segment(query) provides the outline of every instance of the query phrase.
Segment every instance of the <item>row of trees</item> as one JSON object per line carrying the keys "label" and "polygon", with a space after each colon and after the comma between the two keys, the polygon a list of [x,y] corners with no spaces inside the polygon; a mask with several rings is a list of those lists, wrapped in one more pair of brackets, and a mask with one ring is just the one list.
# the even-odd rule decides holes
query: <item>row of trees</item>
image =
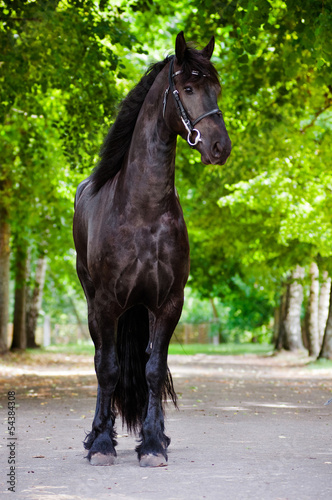
{"label": "row of trees", "polygon": [[[331,80],[332,47],[330,41],[332,10],[330,2],[314,0],[255,0],[163,2],[159,0],[123,2],[81,0],[27,1],[0,2],[0,84],[1,88],[0,215],[0,349],[7,348],[6,332],[9,315],[9,266],[15,287],[14,347],[26,346],[26,323],[34,331],[32,317],[36,317],[42,262],[48,261],[44,308],[52,306],[55,315],[65,307],[64,302],[75,304],[80,293],[74,270],[74,255],[71,234],[72,202],[76,186],[96,162],[99,145],[116,112],[118,101],[138,79],[149,61],[159,59],[172,50],[176,33],[184,29],[186,37],[202,45],[215,33],[217,42],[213,60],[219,72],[223,89],[222,108],[233,146],[232,155],[224,167],[202,167],[199,157],[182,142],[178,144],[176,182],[187,221],[191,243],[191,273],[189,286],[200,299],[217,299],[228,310],[227,327],[251,331],[268,324],[276,309],[276,346],[291,349],[306,346],[311,354],[332,357],[331,326],[326,329],[326,342],[311,343],[315,307],[310,290],[315,262],[320,271],[319,284],[321,298],[329,285],[326,272],[332,275],[331,178],[330,160],[332,91]],[[296,306],[293,299],[295,284],[304,289]],[[291,319],[296,316],[297,342],[292,341]]]}
{"label": "row of trees", "polygon": [[35,1],[15,0],[0,2],[0,84],[1,90],[0,209],[0,350],[7,349],[6,333],[9,316],[9,269],[12,262],[12,276],[15,283],[14,335],[13,347],[25,348],[27,344],[26,324],[31,325],[28,311],[35,309],[38,300],[33,300],[41,286],[39,269],[41,261],[47,258],[49,266],[48,272],[55,281],[58,292],[62,293],[64,277],[68,272],[75,284],[71,230],[72,211],[75,187],[94,162],[103,136],[109,125],[122,92],[118,80],[124,67],[120,60],[123,50],[141,50],[130,30],[130,22],[122,20],[122,10],[111,2],[77,1]]}
{"label": "row of trees", "polygon": [[[301,350],[305,347],[311,356],[316,357],[321,356],[330,358],[331,342],[331,325],[332,317],[330,311],[331,279],[325,270],[319,284],[319,270],[317,264],[313,261],[308,270],[308,276],[310,280],[306,296],[302,293],[304,288],[303,283],[305,276],[305,269],[297,266],[289,276],[285,283],[279,306],[275,311],[275,345],[277,349],[297,350]],[[301,316],[303,301],[305,305],[304,309],[305,313],[301,322]]]}
{"label": "row of trees", "polygon": [[[328,40],[328,31],[332,26],[331,3],[315,1],[220,1],[208,4],[205,25],[222,37],[220,52],[220,72],[223,85],[223,109],[233,143],[233,152],[230,160],[220,171],[210,166],[197,178],[191,195],[189,229],[192,241],[192,280],[202,296],[216,295],[227,301],[227,297],[244,282],[248,287],[247,295],[255,304],[252,311],[263,305],[264,311],[275,308],[280,327],[275,339],[277,347],[291,349],[306,346],[311,354],[332,357],[329,328],[323,350],[320,342],[313,347],[310,339],[316,337],[316,329],[307,318],[314,318],[316,306],[312,302],[314,296],[310,291],[312,278],[309,270],[318,264],[320,271],[320,288],[323,297],[327,273],[331,273],[331,117],[332,95],[331,76],[332,48]],[[198,22],[204,2],[194,2],[196,8],[187,22],[198,38],[202,23]],[[303,301],[299,295],[297,306],[290,298],[291,285],[296,282],[304,288]],[[291,318],[296,318],[298,343],[293,344],[289,338],[293,329]],[[300,278],[295,277],[298,266],[305,269]],[[282,303],[283,315],[279,310]]]}

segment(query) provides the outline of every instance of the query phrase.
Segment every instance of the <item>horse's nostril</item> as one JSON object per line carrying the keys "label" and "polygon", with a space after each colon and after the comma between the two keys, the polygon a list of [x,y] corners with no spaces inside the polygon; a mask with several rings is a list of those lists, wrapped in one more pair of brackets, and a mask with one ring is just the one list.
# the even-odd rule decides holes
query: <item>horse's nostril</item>
{"label": "horse's nostril", "polygon": [[213,147],[212,150],[214,157],[219,158],[221,157],[223,148],[222,147],[219,142],[216,142]]}

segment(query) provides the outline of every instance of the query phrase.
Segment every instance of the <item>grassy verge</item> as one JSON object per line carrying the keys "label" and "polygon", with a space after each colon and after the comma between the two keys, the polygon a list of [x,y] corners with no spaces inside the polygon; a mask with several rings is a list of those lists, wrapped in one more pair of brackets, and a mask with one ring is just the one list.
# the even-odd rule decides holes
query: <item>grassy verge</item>
{"label": "grassy verge", "polygon": [[173,354],[192,355],[197,354],[230,355],[253,354],[266,354],[273,351],[273,347],[268,344],[259,344],[245,343],[241,344],[229,343],[224,344],[215,345],[211,344],[189,344],[185,345],[175,344],[171,344],[169,348],[169,353]]}
{"label": "grassy verge", "polygon": [[332,360],[326,359],[317,359],[319,360],[312,361],[307,364],[307,368],[312,369],[332,369]]}
{"label": "grassy verge", "polygon": [[91,342],[83,342],[85,343],[73,344],[63,344],[52,345],[42,349],[43,351],[51,353],[61,353],[69,355],[92,355],[93,357],[95,351],[94,346]]}
{"label": "grassy verge", "polygon": [[[230,343],[217,345],[207,344],[192,344],[182,345],[173,343],[169,346],[169,354],[191,355],[198,354],[230,355],[251,354],[266,354],[272,351],[273,347],[268,344],[256,344],[248,343],[240,344]],[[44,349],[45,352],[62,353],[69,355],[71,354],[76,355],[82,354],[93,355],[94,353],[94,348],[92,344],[88,343],[81,344],[76,344],[58,345],[50,346]]]}

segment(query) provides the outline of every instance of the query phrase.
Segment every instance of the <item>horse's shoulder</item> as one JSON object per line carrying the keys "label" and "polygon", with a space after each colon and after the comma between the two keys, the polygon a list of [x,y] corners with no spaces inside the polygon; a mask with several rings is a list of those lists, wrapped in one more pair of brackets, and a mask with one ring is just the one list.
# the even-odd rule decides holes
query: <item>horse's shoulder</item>
{"label": "horse's shoulder", "polygon": [[74,203],[74,207],[76,208],[77,203],[82,194],[86,187],[90,184],[91,180],[91,178],[89,177],[79,183],[79,184],[76,191]]}

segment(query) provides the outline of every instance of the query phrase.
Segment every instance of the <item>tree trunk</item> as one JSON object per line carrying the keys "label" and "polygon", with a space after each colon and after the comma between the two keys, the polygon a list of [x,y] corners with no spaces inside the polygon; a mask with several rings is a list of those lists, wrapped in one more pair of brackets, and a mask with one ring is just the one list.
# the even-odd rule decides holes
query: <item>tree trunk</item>
{"label": "tree trunk", "polygon": [[329,312],[330,295],[331,287],[331,279],[328,275],[328,271],[324,271],[322,277],[322,282],[320,291],[319,304],[318,314],[319,334],[319,345],[321,348],[322,344],[325,330]]}
{"label": "tree trunk", "polygon": [[308,332],[309,326],[309,312],[308,303],[306,306],[304,320],[303,319],[302,330],[302,341],[305,349],[309,350],[309,336]]}
{"label": "tree trunk", "polygon": [[324,334],[322,346],[319,356],[319,358],[321,358],[332,359],[332,289],[331,287],[330,294],[330,301],[328,318]]}
{"label": "tree trunk", "polygon": [[314,261],[310,266],[310,278],[311,282],[310,289],[310,293],[308,305],[308,310],[309,314],[308,321],[308,331],[309,355],[317,357],[319,353],[319,335],[318,316],[319,294],[319,272],[317,264]]}
{"label": "tree trunk", "polygon": [[16,258],[15,267],[16,271],[15,280],[15,294],[14,317],[13,339],[11,349],[26,349],[27,345],[26,338],[26,280],[27,254],[26,249],[23,245],[19,245],[16,251]]}
{"label": "tree trunk", "polygon": [[288,288],[288,301],[286,315],[284,322],[285,338],[283,347],[288,350],[293,351],[303,349],[301,325],[301,310],[303,298],[303,288],[299,280],[303,279],[304,275],[304,269],[298,266],[293,270]]}
{"label": "tree trunk", "polygon": [[280,329],[281,313],[281,307],[279,306],[280,307],[275,307],[274,312],[274,317],[273,336],[273,342],[276,347],[277,347]]}
{"label": "tree trunk", "polygon": [[34,348],[38,347],[35,338],[38,317],[41,305],[42,300],[42,296],[44,285],[45,280],[46,264],[46,259],[43,255],[43,257],[38,258],[36,266],[35,275],[33,281],[32,288],[27,288],[26,305],[26,326],[27,348]]}
{"label": "tree trunk", "polygon": [[8,349],[8,333],[9,301],[10,259],[10,249],[9,245],[10,235],[10,227],[6,220],[7,214],[4,209],[0,208],[0,353],[5,353]]}
{"label": "tree trunk", "polygon": [[289,288],[290,284],[288,283],[286,287],[284,285],[284,290],[280,298],[280,303],[279,307],[275,310],[275,349],[280,350],[284,348],[287,349],[288,345],[286,344],[286,340],[285,321],[287,313],[289,300]]}

